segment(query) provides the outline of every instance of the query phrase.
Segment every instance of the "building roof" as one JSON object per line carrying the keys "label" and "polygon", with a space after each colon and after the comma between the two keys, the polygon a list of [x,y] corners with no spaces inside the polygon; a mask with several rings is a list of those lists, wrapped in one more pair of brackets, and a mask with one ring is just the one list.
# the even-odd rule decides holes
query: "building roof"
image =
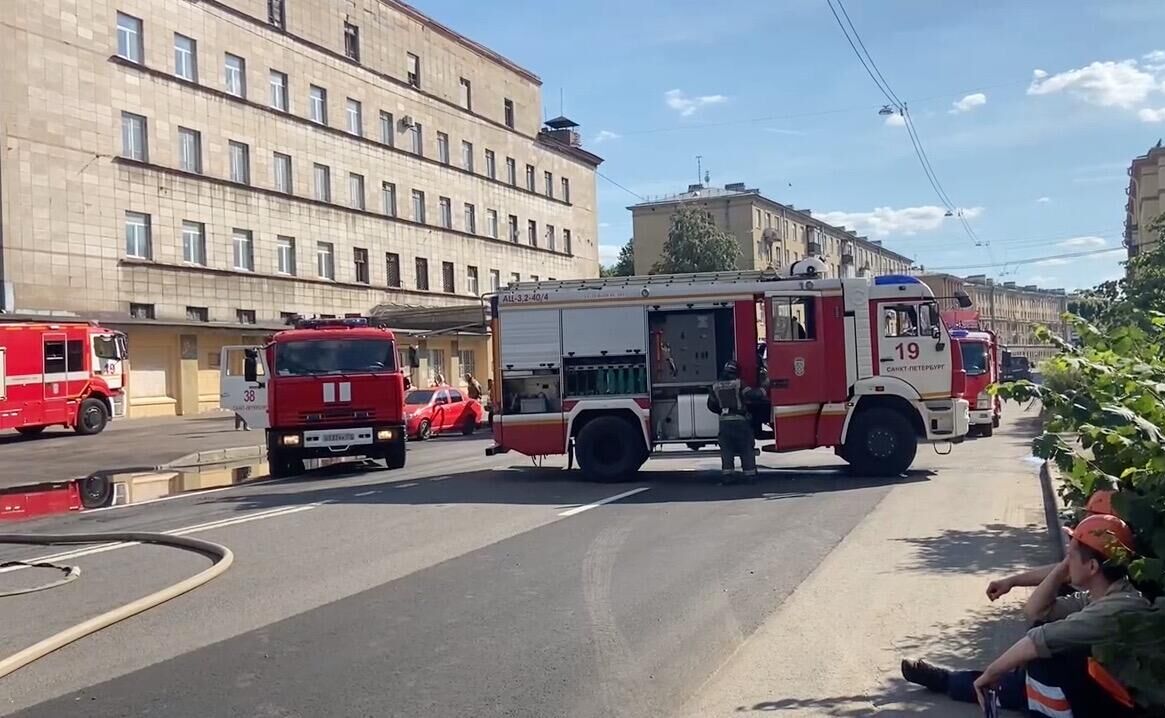
{"label": "building roof", "polygon": [[948,273],[925,271],[920,276],[924,280],[929,277],[952,280],[968,285],[987,287],[993,287],[1007,291],[1025,292],[1061,296],[1067,296],[1067,291],[1062,288],[1042,288],[1036,285],[1019,285],[1014,282],[997,282],[985,275],[973,275],[962,277]]}

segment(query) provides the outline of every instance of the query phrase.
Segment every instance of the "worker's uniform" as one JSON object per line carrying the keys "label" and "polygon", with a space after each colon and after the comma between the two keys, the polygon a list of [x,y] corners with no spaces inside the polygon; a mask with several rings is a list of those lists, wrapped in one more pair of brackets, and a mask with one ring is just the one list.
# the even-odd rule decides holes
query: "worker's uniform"
{"label": "worker's uniform", "polygon": [[756,475],[756,465],[754,452],[755,444],[751,421],[746,408],[744,397],[745,387],[739,379],[724,379],[713,384],[708,398],[708,408],[719,416],[718,439],[723,473],[728,474],[734,470],[735,457],[739,456],[743,473],[748,479]]}
{"label": "worker's uniform", "polygon": [[[1126,579],[1113,582],[1104,595],[1094,600],[1085,591],[1057,598],[1044,621],[1026,633],[1036,647],[1038,659],[1004,676],[997,687],[1001,708],[1026,712],[1030,716],[1051,716],[1055,718],[1119,718],[1136,715],[1125,702],[1121,686],[1105,685],[1105,677],[1118,673],[1121,665],[1099,666],[1091,656],[1093,646],[1110,639],[1118,630],[1118,617],[1133,612],[1150,610],[1150,604]],[[949,677],[948,694],[954,700],[977,702],[973,682],[981,673],[977,671],[953,671]]]}

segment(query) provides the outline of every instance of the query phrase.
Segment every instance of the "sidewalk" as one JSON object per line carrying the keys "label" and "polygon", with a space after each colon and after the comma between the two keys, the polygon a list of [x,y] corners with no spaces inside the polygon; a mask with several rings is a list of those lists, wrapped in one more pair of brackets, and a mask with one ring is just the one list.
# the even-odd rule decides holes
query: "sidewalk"
{"label": "sidewalk", "polygon": [[683,714],[687,718],[712,718],[760,713],[806,716],[980,716],[977,705],[958,704],[905,683],[899,673],[900,658],[924,656],[957,668],[981,667],[1020,637],[1023,626],[1018,614],[1027,589],[1017,589],[993,605],[983,595],[989,579],[1054,559],[1054,547],[1045,521],[1038,463],[1030,460],[1030,439],[1036,427],[1036,414],[1013,406],[1002,427],[992,439],[980,439],[958,447],[947,458],[919,452],[919,463],[939,472],[929,481],[900,484],[836,547],[823,563],[696,693]]}
{"label": "sidewalk", "polygon": [[92,436],[81,436],[64,429],[48,429],[39,437],[25,438],[14,432],[0,433],[0,488],[78,478],[101,472],[148,471],[196,452],[214,452],[223,459],[237,458],[242,454],[257,456],[264,439],[262,431],[235,431],[233,414],[215,412],[196,416],[160,419],[126,419],[112,422],[103,433]]}

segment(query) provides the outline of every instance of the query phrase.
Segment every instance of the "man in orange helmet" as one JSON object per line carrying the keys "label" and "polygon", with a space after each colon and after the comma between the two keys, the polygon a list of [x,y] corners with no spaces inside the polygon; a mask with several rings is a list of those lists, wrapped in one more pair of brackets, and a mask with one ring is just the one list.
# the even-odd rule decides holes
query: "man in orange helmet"
{"label": "man in orange helmet", "polygon": [[[1025,616],[1036,625],[983,671],[953,671],[921,661],[902,661],[903,678],[956,699],[983,704],[997,699],[1002,708],[1025,711],[1028,715],[1119,718],[1131,714],[1132,700],[1112,676],[1122,665],[1103,666],[1092,657],[1092,648],[1115,635],[1119,617],[1129,612],[1150,610],[1150,605],[1126,579],[1126,562],[1133,549],[1133,532],[1123,520],[1110,514],[1087,515],[1071,532],[1071,541],[1064,560],[1055,566],[1030,595],[1024,607]],[[1067,596],[1056,595],[1063,584],[1075,586],[1080,592]]]}

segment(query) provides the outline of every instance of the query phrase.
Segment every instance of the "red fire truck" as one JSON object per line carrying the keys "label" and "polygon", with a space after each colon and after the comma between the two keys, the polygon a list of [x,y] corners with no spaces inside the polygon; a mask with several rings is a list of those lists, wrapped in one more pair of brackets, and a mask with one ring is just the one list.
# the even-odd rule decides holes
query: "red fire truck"
{"label": "red fire truck", "polygon": [[[585,478],[609,482],[630,477],[653,451],[672,445],[715,444],[718,431],[717,416],[706,408],[707,393],[725,360],[736,358],[743,378],[753,386],[767,384],[768,407],[761,413],[773,429],[774,443],[763,450],[782,452],[830,446],[861,475],[897,475],[911,466],[919,443],[959,442],[968,431],[968,402],[961,398],[964,376],[931,290],[913,276],[823,279],[824,262],[813,258],[794,263],[787,278],[772,272],[753,271],[523,283],[508,286],[491,299],[495,381],[494,454],[512,450],[530,456],[562,454],[577,458]],[[956,298],[965,307],[970,300],[961,292]]]}
{"label": "red fire truck", "polygon": [[14,429],[24,435],[37,435],[49,426],[64,426],[82,434],[97,434],[105,428],[110,418],[125,416],[125,400],[127,343],[124,334],[92,323],[44,323],[16,322],[0,324],[0,429]]}
{"label": "red fire truck", "polygon": [[[359,456],[384,460],[389,469],[405,466],[404,380],[393,333],[387,329],[371,326],[366,318],[296,320],[294,328],[274,334],[264,347],[229,346],[222,349],[220,386],[222,407],[238,413],[251,428],[265,428],[270,476],[281,477],[304,472],[304,459]],[[415,351],[409,350],[410,362],[415,364]]]}
{"label": "red fire truck", "polygon": [[960,349],[967,378],[965,395],[970,403],[970,433],[990,437],[1001,420],[1002,400],[988,392],[988,387],[1000,381],[999,345],[995,334],[989,330],[960,328],[951,329],[952,339]]}

